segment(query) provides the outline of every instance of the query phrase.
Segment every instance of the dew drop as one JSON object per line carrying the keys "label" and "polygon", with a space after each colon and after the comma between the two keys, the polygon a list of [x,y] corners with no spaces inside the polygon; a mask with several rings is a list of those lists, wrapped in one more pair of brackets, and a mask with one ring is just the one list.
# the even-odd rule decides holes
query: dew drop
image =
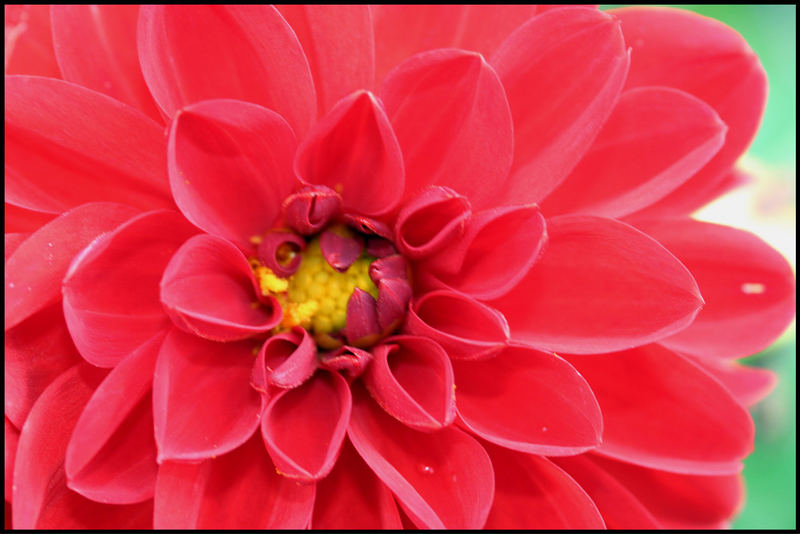
{"label": "dew drop", "polygon": [[52,248],[55,245],[52,242],[48,242],[47,245]]}
{"label": "dew drop", "polygon": [[16,285],[12,282],[9,283],[9,288],[14,288],[15,286]]}
{"label": "dew drop", "polygon": [[741,286],[741,291],[746,294],[763,294],[765,291],[765,285],[760,283],[743,283]]}
{"label": "dew drop", "polygon": [[545,426],[542,427],[542,432],[547,432],[548,430],[549,429]]}
{"label": "dew drop", "polygon": [[419,469],[422,474],[428,475],[432,475],[434,474],[434,470],[431,466],[424,464],[419,464]]}

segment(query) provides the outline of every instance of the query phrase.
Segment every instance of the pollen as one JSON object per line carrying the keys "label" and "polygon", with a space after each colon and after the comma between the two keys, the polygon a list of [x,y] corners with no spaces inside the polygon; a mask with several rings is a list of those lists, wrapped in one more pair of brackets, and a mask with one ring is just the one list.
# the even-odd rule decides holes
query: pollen
{"label": "pollen", "polygon": [[319,238],[313,238],[302,253],[302,259],[298,270],[289,278],[280,278],[270,269],[260,264],[258,260],[251,258],[250,262],[262,293],[266,296],[274,296],[283,308],[283,319],[277,330],[285,331],[300,325],[318,338],[343,330],[346,323],[348,301],[355,288],[359,288],[377,298],[378,292],[377,288],[369,276],[369,267],[374,258],[365,254],[359,258],[342,274],[331,267],[322,255]]}

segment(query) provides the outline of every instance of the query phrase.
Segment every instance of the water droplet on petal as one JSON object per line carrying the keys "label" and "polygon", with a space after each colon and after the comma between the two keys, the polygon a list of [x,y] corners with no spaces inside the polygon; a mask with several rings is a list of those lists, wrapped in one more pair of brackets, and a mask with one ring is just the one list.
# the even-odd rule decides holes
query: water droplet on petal
{"label": "water droplet on petal", "polygon": [[15,286],[16,285],[12,282],[10,283],[9,284],[9,288],[14,288]]}
{"label": "water droplet on petal", "polygon": [[47,245],[52,248],[55,245],[52,242],[48,242]]}
{"label": "water droplet on petal", "polygon": [[542,427],[542,432],[547,432],[548,430],[549,429],[545,426]]}
{"label": "water droplet on petal", "polygon": [[763,294],[765,291],[765,285],[760,283],[743,283],[741,286],[741,291],[746,294]]}
{"label": "water droplet on petal", "polygon": [[420,464],[419,467],[420,472],[426,475],[432,475],[434,474],[434,470],[431,466],[424,464]]}

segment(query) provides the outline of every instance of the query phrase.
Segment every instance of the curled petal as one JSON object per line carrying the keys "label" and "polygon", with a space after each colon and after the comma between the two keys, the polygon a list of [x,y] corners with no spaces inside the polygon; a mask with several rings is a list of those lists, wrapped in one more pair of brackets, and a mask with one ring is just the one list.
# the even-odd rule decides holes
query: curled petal
{"label": "curled petal", "polygon": [[320,235],[320,246],[322,254],[328,264],[339,272],[345,272],[361,255],[364,249],[363,239],[348,232],[344,235],[332,229],[327,229]]}
{"label": "curled petal", "polygon": [[157,470],[155,441],[153,435],[153,416],[151,399],[152,379],[156,359],[164,334],[158,334],[120,362],[109,374],[95,391],[79,417],[66,450],[65,469],[69,487],[88,498],[99,502],[126,504],[144,501],[153,498]]}
{"label": "curled petal", "polygon": [[362,375],[368,367],[373,358],[373,354],[369,351],[364,350],[345,345],[333,351],[321,355],[320,360],[320,367],[333,371],[344,371],[350,379],[354,379]]}
{"label": "curled petal", "polygon": [[396,244],[406,256],[413,259],[421,259],[436,253],[440,249],[460,237],[471,214],[471,206],[469,200],[448,188],[437,186],[427,188],[404,205],[397,217],[395,239]]}
{"label": "curled petal", "polygon": [[419,528],[481,528],[485,522],[494,496],[494,475],[489,457],[479,443],[465,433],[451,426],[434,433],[424,433],[409,428],[388,415],[372,400],[364,387],[356,381],[353,393],[353,410],[348,436],[360,455],[375,473],[392,491],[405,511]]}
{"label": "curled petal", "polygon": [[401,255],[397,254],[393,254],[388,256],[382,257],[372,262],[369,268],[369,275],[373,282],[377,285],[383,280],[403,280],[408,281],[409,277],[408,268],[409,270],[408,261]]}
{"label": "curled petal", "polygon": [[262,439],[254,435],[246,443],[227,454],[199,463],[165,462],[160,465],[157,479],[153,520],[155,529],[302,529],[309,523],[314,503],[315,488],[313,484],[301,484],[277,474],[264,449]]}
{"label": "curled petal", "polygon": [[35,232],[18,247],[5,263],[5,329],[9,329],[48,305],[58,301],[60,295],[62,278],[66,275],[71,262],[76,255],[100,235],[112,230],[136,214],[137,210],[124,205],[112,203],[89,203],[70,210],[49,222]]}
{"label": "curled petal", "polygon": [[350,213],[345,213],[342,217],[343,222],[359,232],[368,236],[376,236],[391,240],[393,235],[391,228],[384,222],[372,218]]}
{"label": "curled petal", "polygon": [[288,196],[282,205],[288,226],[302,235],[311,235],[317,233],[328,224],[330,220],[339,214],[342,202],[340,195],[333,190],[323,185],[311,185],[303,188],[299,191]]}
{"label": "curled petal", "polygon": [[457,360],[453,362],[456,388],[456,401],[460,418],[469,429],[485,439],[504,447],[534,454],[553,456],[578,454],[596,446],[601,442],[603,420],[598,403],[587,382],[571,365],[556,355],[543,353],[525,346],[511,345],[490,360],[474,362]]}
{"label": "curled petal", "polygon": [[251,238],[270,228],[280,213],[281,202],[297,183],[290,167],[296,144],[295,137],[286,121],[276,113],[254,104],[232,100],[212,100],[202,102],[183,109],[175,115],[169,131],[168,162],[170,185],[177,205],[188,219],[207,232],[245,245],[249,244]]}
{"label": "curled petal", "polygon": [[136,43],[136,35],[139,11],[139,5],[54,5],[51,9],[51,15],[54,50],[64,79],[106,94],[139,109],[158,122],[162,122],[162,118],[145,83],[139,64]]}
{"label": "curled petal", "polygon": [[796,306],[795,276],[789,263],[782,255],[755,235],[730,227],[688,219],[675,218],[635,222],[636,226],[657,240],[672,253],[691,271],[697,282],[706,304],[688,328],[660,342],[676,351],[700,356],[734,358],[746,356],[765,349],[780,336],[795,316]]}
{"label": "curled petal", "polygon": [[298,148],[294,166],[296,174],[306,183],[328,186],[342,195],[344,210],[357,212],[370,216],[385,214],[393,208],[400,198],[404,184],[403,158],[396,137],[381,105],[371,93],[364,91],[357,91],[339,101],[334,108],[315,125]]}
{"label": "curled petal", "polygon": [[605,523],[593,501],[575,480],[548,459],[540,456],[515,452],[501,447],[486,445],[492,461],[496,480],[495,497],[485,528],[494,529],[605,529]]}
{"label": "curled petal", "polygon": [[381,332],[378,319],[376,300],[368,293],[359,288],[355,288],[347,303],[347,307],[346,322],[344,332],[349,344],[359,347],[367,347],[373,344],[377,339]]}
{"label": "curled petal", "polygon": [[273,297],[262,297],[248,260],[236,247],[223,239],[204,234],[192,237],[176,251],[165,268],[161,282],[160,298],[165,310],[177,327],[205,338],[217,341],[228,341],[247,338],[268,331],[279,323],[281,318],[281,309]]}
{"label": "curled petal", "polygon": [[137,110],[110,97],[71,83],[53,79],[28,76],[8,76],[5,80],[5,201],[30,209],[49,212],[61,212],[88,202],[101,201],[119,202],[144,209],[173,208],[166,178],[163,127]]}
{"label": "curled petal", "polygon": [[377,258],[383,258],[389,256],[396,255],[397,251],[391,241],[380,237],[371,237],[366,239],[365,250],[367,254]]}
{"label": "curled petal", "polygon": [[321,371],[298,388],[285,390],[272,397],[265,410],[261,425],[262,434],[267,450],[279,473],[290,478],[308,481],[324,478],[333,467],[343,442],[350,416],[352,401],[348,384],[341,374],[335,372]]}
{"label": "curled petal", "polygon": [[403,152],[406,172],[406,196],[415,195],[428,184],[446,186],[468,197],[475,206],[484,207],[503,189],[511,166],[513,151],[512,117],[503,87],[497,74],[479,53],[450,49],[439,49],[419,54],[400,64],[388,74],[381,87],[380,95]]}
{"label": "curled petal", "polygon": [[652,344],[640,348],[598,356],[567,356],[568,360],[588,382],[596,396],[603,414],[603,442],[596,450],[605,455],[639,465],[672,472],[703,475],[731,474],[741,470],[741,461],[753,448],[754,427],[751,417],[724,386],[686,358],[656,344]]}
{"label": "curled petal", "polygon": [[262,411],[262,401],[259,394],[247,386],[250,378],[254,353],[252,343],[242,342],[215,343],[182,332],[173,328],[167,335],[161,347],[155,369],[153,383],[153,406],[155,437],[158,448],[158,461],[173,460],[197,461],[221,455],[238,447],[248,439],[258,426]]}
{"label": "curled petal", "polygon": [[386,334],[395,330],[402,322],[406,315],[408,309],[408,305],[412,297],[412,290],[411,286],[407,280],[395,278],[396,279],[382,279],[378,284],[378,297],[376,306],[378,323],[382,334]]}
{"label": "curled petal", "polygon": [[759,126],[766,102],[767,82],[765,71],[756,56],[739,33],[720,22],[685,10],[670,8],[645,8],[637,7],[610,11],[621,23],[626,43],[632,47],[630,70],[626,82],[626,88],[656,85],[674,87],[697,97],[715,109],[728,128],[724,144],[711,161],[704,166],[698,173],[669,195],[643,212],[650,215],[687,214],[700,207],[708,198],[708,192],[716,188],[739,157],[749,145]]}
{"label": "curled petal", "polygon": [[4,5],[5,45],[5,57],[4,70],[5,74],[25,74],[60,78],[61,74],[53,49],[50,15],[50,7],[46,4],[38,5]]}
{"label": "curled petal", "polygon": [[296,326],[292,331],[274,335],[267,339],[259,353],[253,369],[253,384],[262,391],[266,391],[267,384],[283,388],[294,388],[299,386],[312,376],[318,365],[316,345],[311,337],[305,329]]}
{"label": "curled petal", "polygon": [[514,338],[541,349],[579,353],[600,353],[627,348],[663,338],[688,326],[695,317],[703,303],[696,283],[691,274],[675,257],[656,241],[630,226],[614,220],[585,216],[563,216],[548,219],[547,229],[549,238],[547,249],[512,292],[490,303],[501,311],[509,321]]}
{"label": "curled petal", "polygon": [[440,429],[450,424],[456,415],[452,366],[446,352],[434,342],[427,338],[410,336],[395,336],[386,339],[378,346],[372,349],[374,360],[364,376],[364,382],[373,399],[388,413],[409,427],[428,432]]}
{"label": "curled petal", "polygon": [[144,78],[160,108],[169,116],[175,115],[178,109],[202,100],[218,98],[228,98],[255,103],[275,111],[284,117],[299,137],[305,133],[316,111],[316,99],[307,60],[292,30],[274,7],[259,5],[216,6],[143,6],[140,10],[138,29],[138,52]]}
{"label": "curled petal", "polygon": [[612,110],[624,83],[629,61],[619,24],[608,14],[589,8],[575,7],[549,11],[526,22],[505,40],[490,60],[505,88],[513,119],[514,136],[514,158],[510,178],[498,197],[509,204],[538,202],[565,178],[589,147]]}
{"label": "curled petal", "polygon": [[74,260],[64,280],[62,289],[64,314],[72,336],[82,356],[95,366],[112,367],[155,334],[169,327],[169,322],[159,298],[159,283],[170,256],[197,230],[175,211],[154,211],[137,216],[94,242]]}
{"label": "curled petal", "polygon": [[400,529],[402,525],[396,504],[391,492],[374,474],[359,456],[349,441],[345,440],[340,454],[332,471],[327,477],[317,482],[313,516],[310,529]]}
{"label": "curled petal", "polygon": [[446,350],[449,356],[456,359],[481,359],[493,356],[505,346],[509,338],[509,329],[504,317],[497,311],[467,296],[447,291],[433,291],[414,301],[410,308],[403,331],[408,334],[430,338]]}
{"label": "curled petal", "polygon": [[550,216],[565,213],[577,213],[613,217],[621,217],[651,204],[675,190],[711,159],[723,144],[727,128],[712,107],[690,94],[670,88],[658,87],[641,87],[624,92],[592,147],[564,182],[544,200],[541,209]]}
{"label": "curled petal", "polygon": [[305,240],[301,237],[293,232],[281,231],[272,231],[265,234],[258,246],[258,259],[278,276],[283,278],[287,278],[296,272],[303,257],[298,253],[305,248]]}
{"label": "curled petal", "polygon": [[[547,241],[545,220],[536,205],[497,208],[477,213],[467,223],[464,236],[434,255],[425,265],[424,274],[429,270],[436,272],[434,285],[443,285],[483,300],[497,298],[509,292],[528,272],[540,255]],[[420,278],[423,283],[427,281],[424,276]]]}

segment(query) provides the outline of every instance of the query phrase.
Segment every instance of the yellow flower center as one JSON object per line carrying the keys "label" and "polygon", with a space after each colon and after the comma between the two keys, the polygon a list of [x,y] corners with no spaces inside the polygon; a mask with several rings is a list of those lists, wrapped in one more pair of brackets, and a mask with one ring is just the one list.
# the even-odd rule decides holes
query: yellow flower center
{"label": "yellow flower center", "polygon": [[345,272],[341,273],[332,268],[322,255],[319,237],[308,242],[298,269],[290,278],[280,278],[270,269],[260,264],[254,257],[250,261],[263,295],[276,297],[283,309],[283,320],[276,330],[285,332],[295,326],[300,326],[312,333],[319,344],[325,346],[328,335],[343,330],[346,322],[348,301],[355,288],[359,288],[377,298],[379,291],[369,276],[369,267],[374,258],[363,253]]}

